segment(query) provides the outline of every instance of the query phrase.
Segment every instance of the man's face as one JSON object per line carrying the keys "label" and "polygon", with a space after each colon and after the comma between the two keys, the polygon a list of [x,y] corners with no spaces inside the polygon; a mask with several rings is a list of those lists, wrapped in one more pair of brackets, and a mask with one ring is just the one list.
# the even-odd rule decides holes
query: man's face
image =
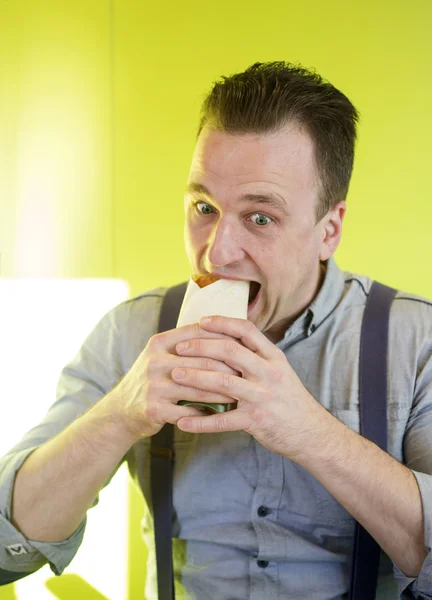
{"label": "man's face", "polygon": [[[320,260],[326,260],[336,249],[340,236],[340,228],[346,205],[342,201],[317,224],[315,218],[319,186],[314,159],[314,145],[308,134],[297,126],[293,125],[273,135],[235,135],[204,128],[197,142],[188,179],[189,192],[185,194],[185,246],[194,274],[213,273],[220,277],[256,281],[261,285],[258,297],[248,308],[248,318],[262,331],[276,334],[305,309],[320,287]],[[264,196],[268,198],[251,198],[246,195]]]}

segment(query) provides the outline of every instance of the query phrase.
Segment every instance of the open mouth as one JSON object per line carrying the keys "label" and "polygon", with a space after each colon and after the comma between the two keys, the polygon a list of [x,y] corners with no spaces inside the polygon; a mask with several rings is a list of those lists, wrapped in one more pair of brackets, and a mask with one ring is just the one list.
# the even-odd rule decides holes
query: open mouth
{"label": "open mouth", "polygon": [[250,282],[249,295],[248,304],[249,308],[254,303],[258,296],[261,286],[258,282],[252,281]]}

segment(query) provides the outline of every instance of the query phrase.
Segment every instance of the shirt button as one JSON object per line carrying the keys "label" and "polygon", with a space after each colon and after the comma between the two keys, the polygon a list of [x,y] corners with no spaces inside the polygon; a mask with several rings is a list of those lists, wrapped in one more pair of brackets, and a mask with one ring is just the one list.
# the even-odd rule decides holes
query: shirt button
{"label": "shirt button", "polygon": [[310,328],[310,332],[313,333],[316,329],[318,327],[314,324],[312,324]]}
{"label": "shirt button", "polygon": [[263,505],[258,508],[257,513],[259,517],[264,517],[270,514],[271,513],[271,509]]}
{"label": "shirt button", "polygon": [[266,568],[269,564],[269,561],[265,560],[258,560],[257,563],[258,567],[262,568]]}

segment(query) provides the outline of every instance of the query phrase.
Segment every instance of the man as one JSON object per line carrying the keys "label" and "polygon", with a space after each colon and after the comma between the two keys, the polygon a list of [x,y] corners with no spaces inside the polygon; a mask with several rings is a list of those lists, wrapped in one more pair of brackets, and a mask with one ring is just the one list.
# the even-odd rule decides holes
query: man
{"label": "man", "polygon": [[[359,435],[358,376],[360,326],[371,279],[339,271],[332,257],[340,241],[354,153],[357,111],[346,97],[315,74],[285,63],[258,64],[215,85],[205,102],[185,197],[185,243],[193,272],[254,281],[247,321],[220,317],[156,335],[160,307],[165,290],[155,290],[125,302],[108,313],[89,335],[76,358],[61,373],[57,399],[43,423],[33,430],[0,462],[0,533],[2,541],[0,568],[28,573],[48,561],[59,575],[75,555],[83,535],[86,512],[124,458],[150,505],[151,492],[148,477],[149,440],[167,423],[175,424],[174,525],[176,589],[187,598],[237,599],[290,598],[325,600],[346,598],[355,519],[359,521],[383,549],[379,593],[406,598],[432,598],[432,302],[399,291],[390,313],[388,386],[389,454]],[[178,400],[237,403],[235,410],[208,417]],[[152,522],[148,512],[144,519],[144,538],[152,548]],[[148,575],[148,598],[154,598],[154,557]],[[24,553],[11,556],[10,545],[21,545]]]}

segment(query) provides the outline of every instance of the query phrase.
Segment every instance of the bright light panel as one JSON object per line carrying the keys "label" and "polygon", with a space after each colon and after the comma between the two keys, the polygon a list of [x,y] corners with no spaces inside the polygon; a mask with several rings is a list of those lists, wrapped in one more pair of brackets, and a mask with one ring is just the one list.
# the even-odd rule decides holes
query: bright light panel
{"label": "bright light panel", "polygon": [[[33,279],[0,279],[0,363],[1,367],[0,404],[3,417],[0,423],[0,457],[19,440],[23,434],[39,422],[55,399],[57,382],[62,368],[73,358],[86,337],[103,315],[116,305],[128,298],[128,286],[124,281],[100,279]],[[127,489],[128,475],[127,468],[124,464],[101,495],[99,504],[88,512],[88,520],[84,541],[65,573],[76,573],[111,600],[125,600],[127,593]],[[54,575],[47,565],[38,572],[14,584],[18,600],[52,600],[56,598],[45,586],[45,581]]]}

